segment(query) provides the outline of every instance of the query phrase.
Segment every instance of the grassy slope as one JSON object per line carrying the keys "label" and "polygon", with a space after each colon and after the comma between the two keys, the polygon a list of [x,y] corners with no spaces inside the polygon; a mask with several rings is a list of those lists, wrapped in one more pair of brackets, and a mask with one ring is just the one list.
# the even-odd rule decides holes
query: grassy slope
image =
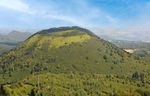
{"label": "grassy slope", "polygon": [[[68,73],[82,74],[106,74],[104,75],[111,74],[117,74],[120,76],[124,75],[131,77],[132,74],[137,71],[145,74],[146,77],[148,77],[149,72],[149,64],[142,61],[135,60],[131,55],[123,51],[110,43],[96,37],[90,33],[76,29],[68,29],[70,30],[65,30],[58,32],[51,32],[49,33],[45,31],[47,33],[41,34],[43,33],[38,33],[34,35],[23,43],[18,46],[9,52],[0,57],[0,73],[1,71],[0,77],[1,83],[16,82],[23,79],[27,76],[32,79],[35,78],[31,76],[36,73],[40,73],[44,75],[39,75],[39,78],[43,78],[41,79],[46,80],[48,79],[42,76],[48,76],[43,73],[49,73],[50,77],[48,78],[53,78],[51,75],[53,73],[58,73],[54,77],[61,77],[58,80],[62,81],[64,75],[60,74],[64,73],[66,77]],[[22,80],[23,85],[21,85],[21,90],[19,89],[17,90],[13,89],[14,91],[18,91],[18,94],[27,91],[25,94],[29,93],[33,88],[34,90],[34,85],[26,85]],[[68,92],[69,90],[60,88],[64,86],[65,82],[60,82],[58,87],[58,91],[57,89],[52,90],[56,95],[60,91],[64,91]],[[124,85],[116,82],[116,83],[112,81],[112,84],[116,84],[116,88],[124,88],[126,84]],[[93,82],[105,82],[110,83],[105,77],[104,81],[95,81],[98,79],[94,78]],[[83,76],[76,78],[79,79],[77,86],[81,83]],[[135,82],[135,84],[131,87],[135,90],[137,89],[136,84],[139,84]],[[103,87],[106,88],[106,92],[111,90],[106,86]],[[89,85],[93,90],[96,85]],[[27,82],[31,83],[35,80],[27,80]],[[88,75],[85,78],[86,82],[92,82],[87,80]],[[47,92],[48,90],[42,88],[43,91]],[[46,81],[42,81],[42,83],[49,83]],[[6,87],[13,86],[13,85],[6,85]],[[146,78],[146,81],[150,80],[149,78]],[[64,80],[68,80],[67,76]],[[55,82],[55,80],[52,79],[52,82]],[[146,83],[148,87],[149,89],[149,84]],[[98,85],[97,88],[102,87]],[[74,77],[72,80],[76,80]],[[114,79],[120,82],[120,80]],[[47,94],[52,94],[50,93],[44,93]],[[12,87],[9,89],[10,91]],[[137,92],[134,94],[138,94]],[[97,93],[92,94],[98,94]],[[68,87],[71,88],[73,87]],[[141,89],[144,87],[140,88]],[[128,93],[129,89],[127,92]]]}
{"label": "grassy slope", "polygon": [[133,59],[130,55],[111,44],[94,36],[88,34],[88,33],[80,31],[81,30],[67,30],[65,31],[52,33],[44,34],[37,34],[33,36],[27,40],[22,44],[1,57],[0,58],[1,67],[5,70],[1,70],[5,76],[4,80],[6,81],[5,78],[12,77],[10,78],[16,77],[16,74],[25,74],[20,76],[21,79],[23,75],[27,75],[34,72],[49,72],[58,73],[65,72],[63,73],[74,72],[99,73],[103,73],[108,74],[110,73],[115,74],[128,74],[132,73],[136,71],[140,71],[140,72],[147,69],[149,65]]}

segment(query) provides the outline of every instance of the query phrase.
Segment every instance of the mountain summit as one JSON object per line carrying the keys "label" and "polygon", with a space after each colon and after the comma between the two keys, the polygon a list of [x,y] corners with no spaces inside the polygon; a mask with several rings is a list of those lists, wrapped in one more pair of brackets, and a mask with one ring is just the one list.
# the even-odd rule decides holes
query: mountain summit
{"label": "mountain summit", "polygon": [[77,30],[83,32],[92,33],[90,30],[76,26],[71,26],[73,27],[62,27],[56,28],[52,28],[45,30],[43,30],[39,32],[36,33],[38,34],[45,34],[55,32],[57,32],[69,30]]}
{"label": "mountain summit", "polygon": [[80,73],[84,72],[89,73],[103,73],[107,74],[111,73],[118,74],[126,74],[131,73],[136,71],[134,70],[144,70],[140,68],[142,67],[144,63],[138,62],[140,61],[134,59],[131,55],[120,49],[114,45],[108,42],[101,39],[95,35],[90,31],[86,29],[78,27],[62,27],[58,28],[53,28],[45,30],[40,31],[33,35],[24,42],[13,49],[7,53],[3,54],[0,58],[0,75],[6,74],[4,79],[9,78],[13,79],[18,73],[18,79],[23,77],[27,75],[33,74],[38,72],[67,73],[71,72]]}

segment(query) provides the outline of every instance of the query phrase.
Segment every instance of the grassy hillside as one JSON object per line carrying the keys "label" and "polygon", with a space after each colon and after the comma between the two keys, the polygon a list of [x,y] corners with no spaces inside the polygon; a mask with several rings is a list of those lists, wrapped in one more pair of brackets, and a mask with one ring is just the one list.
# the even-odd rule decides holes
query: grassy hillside
{"label": "grassy hillside", "polygon": [[[72,86],[73,82],[68,78],[71,78],[67,76],[71,73],[75,75],[78,74],[94,74],[92,75],[98,74],[98,76],[104,75],[104,81],[99,80],[95,77],[93,81],[86,79],[89,78],[93,79],[89,75],[73,77],[71,80],[77,80],[75,87],[82,85],[83,81],[87,82],[92,83],[89,87],[91,87],[91,91],[97,88],[101,88],[98,82],[105,82],[109,84],[111,83],[106,78],[107,75],[124,76],[128,79],[132,77],[138,80],[139,76],[143,76],[144,82],[148,82],[150,79],[148,78],[150,73],[149,67],[150,65],[144,61],[140,61],[135,58],[131,55],[112,44],[104,40],[99,38],[89,31],[89,30],[77,27],[62,27],[58,28],[54,28],[46,30],[41,31],[33,35],[24,42],[19,45],[15,48],[8,52],[4,54],[0,57],[0,84],[6,84],[4,88],[4,94],[8,93],[6,96],[9,94],[27,94],[33,91],[38,91],[38,90],[35,86],[37,84],[33,84],[35,82],[35,78],[41,78],[46,81],[40,81],[45,84],[43,89],[39,89],[42,94],[46,94],[48,96],[47,94],[52,94],[48,88],[50,82],[56,83],[53,85],[59,88],[50,90],[57,96],[59,96],[59,92],[65,91],[64,96],[66,96],[68,91],[72,93],[78,91],[73,89],[69,84],[68,89],[64,88],[67,80]],[[106,94],[106,96],[111,92],[107,85],[104,85],[104,89],[106,88],[107,92],[103,92],[99,91],[99,93],[96,92],[90,93],[83,92],[86,94]],[[120,87],[123,88],[126,84],[124,85],[113,80],[111,84],[115,83],[118,91]],[[138,90],[136,86],[137,82],[129,81],[134,83],[132,87],[134,91]],[[87,85],[83,85],[79,91],[84,91],[83,89]],[[21,81],[25,79],[29,84],[27,84],[23,81]],[[141,90],[144,88],[144,91],[147,88],[143,87],[139,89]],[[47,82],[48,78],[51,78],[51,82],[48,81]],[[58,78],[60,75],[60,79],[55,80],[54,78]],[[138,91],[134,94],[140,94]],[[121,79],[118,80],[114,77],[115,80],[120,81]],[[145,83],[149,87],[149,83]],[[127,90],[127,94],[131,91]],[[36,74],[42,74],[40,75],[34,75]],[[19,81],[21,83],[15,83]],[[94,83],[95,81],[95,85],[91,85]],[[20,89],[14,89],[18,87]],[[32,96],[37,96],[35,95],[29,95]],[[83,96],[82,94],[78,96]],[[28,78],[27,80],[24,78]],[[61,82],[57,84],[57,82]],[[145,75],[138,75],[143,74]],[[20,84],[22,85],[17,85]],[[54,73],[54,77],[53,76]]]}

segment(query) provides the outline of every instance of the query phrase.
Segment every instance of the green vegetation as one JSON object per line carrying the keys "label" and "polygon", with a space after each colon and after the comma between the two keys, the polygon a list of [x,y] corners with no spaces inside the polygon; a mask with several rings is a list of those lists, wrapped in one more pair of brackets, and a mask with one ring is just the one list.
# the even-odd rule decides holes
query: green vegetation
{"label": "green vegetation", "polygon": [[[149,80],[150,74],[149,63],[139,60],[130,54],[124,51],[112,44],[104,40],[99,38],[89,31],[89,30],[77,27],[62,27],[60,28],[54,28],[46,30],[41,31],[35,34],[19,45],[15,48],[8,52],[4,54],[0,57],[0,78],[1,88],[0,92],[2,96],[20,96],[20,94],[27,96],[63,96],[80,96],[118,96],[122,95],[129,96],[141,96],[149,96],[149,91],[147,91],[150,87]],[[141,95],[145,93],[147,95]]]}
{"label": "green vegetation", "polygon": [[94,74],[62,74],[56,74],[49,73],[45,74],[42,74],[38,75],[36,74],[29,77],[27,77],[19,82],[19,83],[3,85],[0,90],[5,96],[50,96],[149,96],[150,94],[149,89],[150,91],[150,86],[147,82],[143,83],[139,80],[131,80],[133,79],[128,77],[122,76],[120,77],[116,75],[112,75]]}

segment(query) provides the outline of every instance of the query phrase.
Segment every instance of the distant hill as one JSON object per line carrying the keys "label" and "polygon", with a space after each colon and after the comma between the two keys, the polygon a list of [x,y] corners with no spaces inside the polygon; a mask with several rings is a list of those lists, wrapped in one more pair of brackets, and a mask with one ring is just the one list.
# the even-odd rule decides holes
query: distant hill
{"label": "distant hill", "polygon": [[26,39],[32,35],[31,33],[27,32],[26,32],[13,31],[11,32],[6,35],[7,34],[3,35],[5,34],[0,34],[0,54],[1,54],[8,51],[12,48],[16,46],[18,44]]}
{"label": "distant hill", "polygon": [[[142,60],[150,62],[150,43],[149,42],[135,41],[120,40],[111,40],[110,42],[114,44],[120,48],[122,48],[124,50],[129,50],[130,51],[131,49],[131,53],[135,56],[141,59]],[[132,51],[133,49],[133,53]]]}
{"label": "distant hill", "polygon": [[26,32],[13,31],[5,35],[2,35],[1,33],[0,38],[0,42],[18,42],[23,41],[28,38],[28,37],[32,35],[32,33]]}
{"label": "distant hill", "polygon": [[114,44],[120,48],[127,49],[125,48],[139,49],[144,49],[142,48],[146,49],[150,49],[150,43],[149,42],[135,41],[119,40],[111,40],[110,42]]}

